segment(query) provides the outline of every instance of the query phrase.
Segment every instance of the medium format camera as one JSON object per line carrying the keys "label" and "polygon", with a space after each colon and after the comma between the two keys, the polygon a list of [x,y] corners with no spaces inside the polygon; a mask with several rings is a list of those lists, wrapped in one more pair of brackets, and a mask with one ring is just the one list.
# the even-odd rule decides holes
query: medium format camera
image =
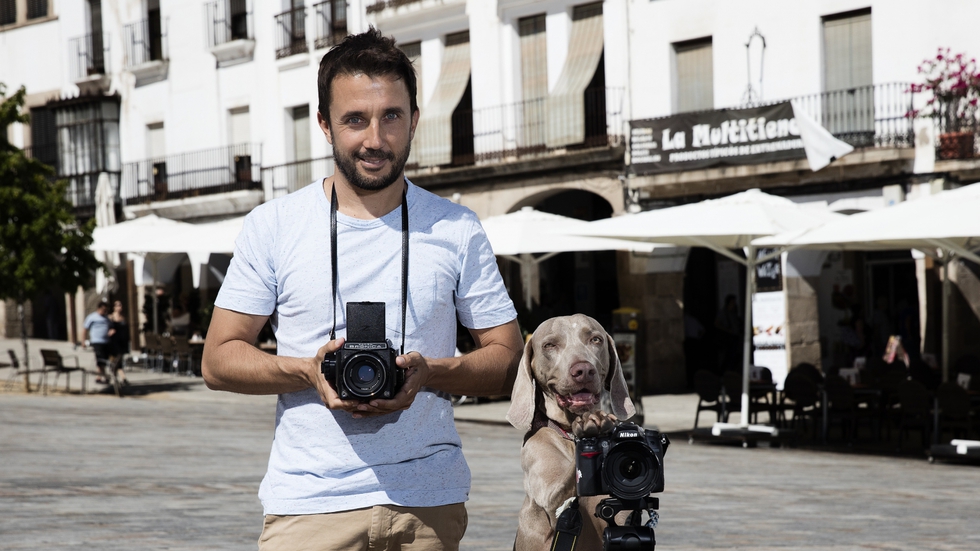
{"label": "medium format camera", "polygon": [[405,372],[395,364],[397,353],[385,336],[385,304],[377,302],[347,303],[347,336],[343,347],[334,353],[327,353],[322,361],[321,370],[326,380],[332,384],[341,399],[367,402],[376,398],[391,399],[404,384]]}
{"label": "medium format camera", "polygon": [[663,458],[669,443],[668,437],[654,430],[645,430],[634,423],[620,422],[609,435],[576,439],[576,462],[577,492],[579,496],[594,496],[608,494],[623,501],[635,501],[664,490],[664,473]]}

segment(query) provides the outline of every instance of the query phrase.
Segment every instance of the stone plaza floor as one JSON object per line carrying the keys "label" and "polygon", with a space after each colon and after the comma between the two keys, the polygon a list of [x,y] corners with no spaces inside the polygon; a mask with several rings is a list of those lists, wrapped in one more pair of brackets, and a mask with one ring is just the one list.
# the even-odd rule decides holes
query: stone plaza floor
{"label": "stone plaza floor", "polygon": [[[131,396],[120,399],[104,391],[85,396],[54,391],[47,396],[0,389],[0,550],[96,549],[101,550],[254,550],[263,519],[256,493],[268,459],[276,399],[210,392],[198,378],[133,371]],[[835,550],[980,550],[980,466],[926,461],[922,455],[908,454],[898,456],[797,448],[742,447],[708,444],[689,444],[680,428],[694,420],[692,396],[645,397],[648,425],[657,424],[675,436],[666,456],[666,489],[661,497],[661,523],[657,530],[658,549]],[[473,477],[468,526],[462,550],[511,550],[523,493],[519,458],[522,434],[501,422],[508,402],[457,406],[457,424]]]}

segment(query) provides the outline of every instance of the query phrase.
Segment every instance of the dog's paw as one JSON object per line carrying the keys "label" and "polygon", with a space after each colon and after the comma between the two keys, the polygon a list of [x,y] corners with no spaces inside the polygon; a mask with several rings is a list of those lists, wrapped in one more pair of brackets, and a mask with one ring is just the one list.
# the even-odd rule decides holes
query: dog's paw
{"label": "dog's paw", "polygon": [[575,419],[572,424],[572,432],[574,436],[578,438],[587,437],[592,437],[611,432],[618,420],[614,415],[603,411],[597,411],[591,413],[585,414]]}

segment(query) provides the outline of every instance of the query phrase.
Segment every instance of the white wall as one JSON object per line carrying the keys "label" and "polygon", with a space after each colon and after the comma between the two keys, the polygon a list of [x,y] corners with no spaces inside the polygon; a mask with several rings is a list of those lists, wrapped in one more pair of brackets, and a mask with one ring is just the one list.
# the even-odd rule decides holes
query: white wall
{"label": "white wall", "polygon": [[630,73],[632,82],[633,118],[649,118],[671,114],[671,43],[709,36],[713,37],[715,107],[739,106],[748,83],[745,44],[756,27],[765,36],[766,44],[763,72],[764,101],[822,92],[822,16],[870,7],[872,11],[873,68],[874,83],[913,82],[918,79],[916,68],[923,59],[934,54],[938,46],[949,46],[955,51],[965,51],[972,56],[980,56],[980,33],[974,32],[975,22],[980,19],[980,2],[965,0],[816,0],[805,2],[786,2],[779,0],[690,0],[682,2],[666,1],[630,0]]}

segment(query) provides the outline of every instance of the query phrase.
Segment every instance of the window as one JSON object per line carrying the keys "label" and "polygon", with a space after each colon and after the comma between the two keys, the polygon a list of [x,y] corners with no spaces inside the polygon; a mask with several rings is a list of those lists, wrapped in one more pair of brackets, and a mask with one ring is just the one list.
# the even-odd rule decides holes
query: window
{"label": "window", "polygon": [[232,40],[239,39],[249,39],[248,26],[248,12],[246,0],[229,0],[230,35]]}
{"label": "window", "polygon": [[548,92],[547,57],[546,18],[545,13],[518,20],[518,29],[520,44],[522,87],[523,98],[527,100],[546,97]]}
{"label": "window", "polygon": [[398,46],[406,55],[412,63],[416,74],[416,101],[419,106],[423,105],[422,80],[422,69],[421,46],[421,42],[417,41],[400,45]]}
{"label": "window", "polygon": [[309,105],[302,105],[289,109],[289,115],[292,137],[292,160],[295,161],[307,160],[311,158],[310,117]]}
{"label": "window", "polygon": [[409,163],[424,167],[446,165],[461,162],[466,158],[473,158],[473,131],[470,80],[470,47],[468,31],[446,35],[439,78],[428,103],[422,111],[414,142],[419,146],[414,148]]}
{"label": "window", "polygon": [[27,0],[27,20],[45,17],[48,15],[48,0]]}
{"label": "window", "polygon": [[147,137],[146,154],[151,163],[152,179],[155,195],[158,200],[165,200],[168,191],[167,181],[166,159],[164,126],[162,122],[147,125]]}
{"label": "window", "polygon": [[17,23],[17,12],[16,8],[17,0],[0,0],[0,25],[5,25]]}
{"label": "window", "polygon": [[249,107],[242,107],[229,110],[229,145],[248,143],[251,141],[249,112]]}
{"label": "window", "polygon": [[708,38],[674,44],[675,62],[674,112],[679,113],[714,109],[713,88],[713,58],[712,39]]}
{"label": "window", "polygon": [[863,10],[823,17],[824,75],[824,92],[819,121],[823,126],[836,136],[856,146],[872,146],[874,138],[874,95],[872,65],[871,10]]}
{"label": "window", "polygon": [[828,91],[849,89],[873,84],[872,68],[871,15],[870,10],[824,17],[823,22],[824,62],[824,89]]}
{"label": "window", "polygon": [[602,137],[605,136],[604,70],[601,62],[604,50],[604,39],[602,3],[593,3],[573,7],[567,56],[559,78],[548,96],[545,132],[545,146],[551,148],[582,144],[588,142],[590,127],[594,133],[594,126],[589,126],[587,120],[601,118]]}
{"label": "window", "polygon": [[325,48],[337,44],[347,35],[346,6],[346,0],[326,0],[314,6],[317,24],[317,37],[315,43],[316,49]]}

